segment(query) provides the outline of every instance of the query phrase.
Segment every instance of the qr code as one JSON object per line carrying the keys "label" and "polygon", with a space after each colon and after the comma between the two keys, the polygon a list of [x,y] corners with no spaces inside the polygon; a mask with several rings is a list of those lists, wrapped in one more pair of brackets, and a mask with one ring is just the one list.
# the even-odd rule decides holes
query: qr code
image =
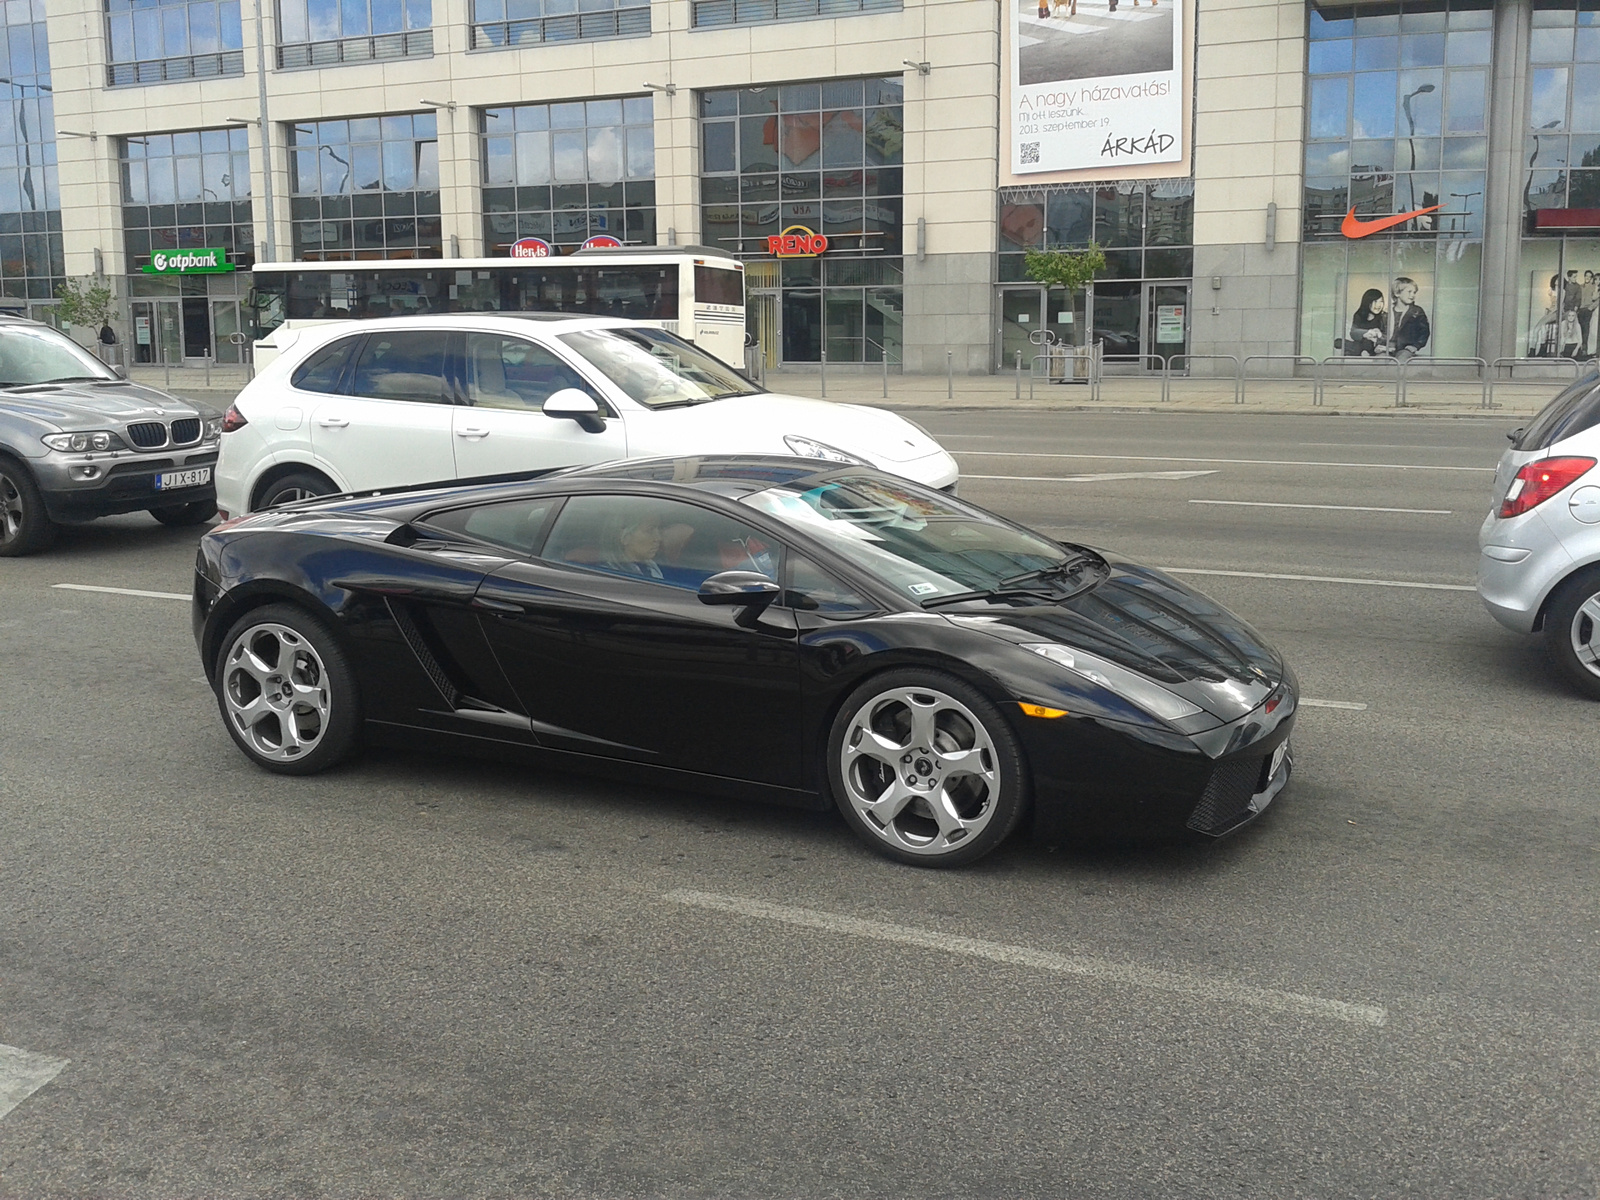
{"label": "qr code", "polygon": [[1020,147],[1020,160],[1022,164],[1036,164],[1040,162],[1040,142],[1022,143]]}

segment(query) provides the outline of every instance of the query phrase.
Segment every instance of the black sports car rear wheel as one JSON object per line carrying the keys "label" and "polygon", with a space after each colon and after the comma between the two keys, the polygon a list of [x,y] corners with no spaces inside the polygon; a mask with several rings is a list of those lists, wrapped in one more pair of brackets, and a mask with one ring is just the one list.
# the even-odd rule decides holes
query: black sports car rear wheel
{"label": "black sports car rear wheel", "polygon": [[251,611],[237,621],[223,640],[223,652],[216,669],[215,686],[222,717],[237,745],[258,765],[278,773],[304,775],[328,769],[347,757],[355,746],[360,725],[359,698],[354,675],[337,640],[324,623],[304,609],[291,604],[272,604]]}
{"label": "black sports car rear wheel", "polygon": [[42,496],[29,471],[14,460],[0,455],[0,556],[22,556],[44,549],[54,540],[57,528],[46,512]]}
{"label": "black sports car rear wheel", "polygon": [[1015,828],[1025,807],[1027,792],[1026,768],[1015,735],[993,703],[958,678],[933,671],[900,668],[869,679],[845,701],[833,726],[828,753],[830,780],[837,805],[848,823],[873,849],[904,863],[926,866],[956,866],[970,863],[995,849]]}

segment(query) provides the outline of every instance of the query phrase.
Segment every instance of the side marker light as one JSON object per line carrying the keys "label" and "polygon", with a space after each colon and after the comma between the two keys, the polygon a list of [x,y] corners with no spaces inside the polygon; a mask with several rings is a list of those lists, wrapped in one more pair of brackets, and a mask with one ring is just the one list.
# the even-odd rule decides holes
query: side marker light
{"label": "side marker light", "polygon": [[1053,719],[1064,717],[1069,715],[1068,711],[1020,701],[1017,704],[1026,715],[1038,718]]}

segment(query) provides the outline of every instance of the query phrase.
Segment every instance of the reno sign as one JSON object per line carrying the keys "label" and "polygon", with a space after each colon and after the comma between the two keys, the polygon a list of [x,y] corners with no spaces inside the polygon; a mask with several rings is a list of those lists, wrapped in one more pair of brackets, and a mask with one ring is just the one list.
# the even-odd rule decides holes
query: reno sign
{"label": "reno sign", "polygon": [[829,240],[825,235],[817,234],[806,226],[794,225],[785,229],[781,234],[769,236],[767,240],[768,252],[776,257],[816,257],[828,251]]}
{"label": "reno sign", "polygon": [[513,258],[545,258],[551,256],[552,248],[548,242],[536,237],[528,237],[517,240],[509,246],[509,256]]}

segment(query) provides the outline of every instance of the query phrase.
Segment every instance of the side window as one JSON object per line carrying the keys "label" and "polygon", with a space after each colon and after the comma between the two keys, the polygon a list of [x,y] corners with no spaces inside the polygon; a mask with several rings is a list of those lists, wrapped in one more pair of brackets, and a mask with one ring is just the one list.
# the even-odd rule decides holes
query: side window
{"label": "side window", "polygon": [[363,338],[359,335],[335,340],[312,354],[291,376],[291,386],[301,390],[330,393],[337,391],[347,363],[353,350]]}
{"label": "side window", "polygon": [[682,502],[635,496],[578,496],[570,499],[556,520],[541,556],[548,561],[586,567],[694,590],[709,576],[728,570],[753,570],[778,580],[782,547],[741,523],[717,512]]}
{"label": "side window", "polygon": [[785,606],[798,610],[815,612],[829,617],[859,615],[877,612],[880,606],[841,583],[810,560],[792,553],[788,560],[788,582],[783,599]]}
{"label": "side window", "polygon": [[448,333],[437,330],[387,331],[369,334],[355,366],[351,391],[355,396],[426,403],[444,403],[446,398],[444,371]]}
{"label": "side window", "polygon": [[591,391],[577,372],[543,347],[523,339],[492,334],[468,333],[466,340],[466,372],[469,403],[481,407],[538,410],[551,395],[566,388]]}
{"label": "side window", "polygon": [[429,514],[424,520],[425,524],[445,531],[465,535],[524,554],[530,554],[538,543],[550,516],[558,502],[558,498],[541,497],[450,510]]}

